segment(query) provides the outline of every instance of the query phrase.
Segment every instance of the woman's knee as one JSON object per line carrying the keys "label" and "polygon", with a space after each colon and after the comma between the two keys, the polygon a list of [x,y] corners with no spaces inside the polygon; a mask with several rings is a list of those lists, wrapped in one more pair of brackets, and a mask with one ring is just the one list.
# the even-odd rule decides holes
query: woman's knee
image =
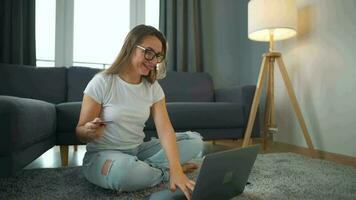
{"label": "woman's knee", "polygon": [[193,158],[201,156],[201,155],[203,148],[203,142],[202,138],[199,133],[195,132],[187,131],[189,132],[180,133],[186,135],[179,138],[182,140],[178,140],[178,144],[180,151],[182,155],[181,156],[183,161],[187,161],[193,159]]}
{"label": "woman's knee", "polygon": [[124,160],[118,161],[116,160],[113,164],[108,175],[108,183],[110,188],[113,189],[123,191],[133,191],[141,189],[152,186],[161,182],[163,178],[162,176],[162,172],[158,169],[153,168],[147,164],[139,160],[135,157]]}
{"label": "woman's knee", "polygon": [[201,136],[196,134],[199,134],[197,133],[193,133],[195,132],[191,133],[190,139],[189,140],[191,144],[192,148],[193,146],[196,152],[201,152],[203,148],[203,141]]}
{"label": "woman's knee", "polygon": [[193,147],[197,147],[195,148],[200,151],[201,149],[202,151],[203,146],[203,142],[202,137],[198,132],[194,132],[188,131],[187,133],[189,137],[188,141],[190,142]]}
{"label": "woman's knee", "polygon": [[126,183],[130,181],[130,177],[132,173],[132,169],[135,164],[137,158],[133,157],[127,157],[125,158],[119,159],[115,159],[115,160],[111,162],[111,166],[110,167],[106,167],[104,162],[104,164],[101,171],[103,172],[105,168],[109,168],[105,175],[108,178],[106,178],[109,189],[120,190]]}

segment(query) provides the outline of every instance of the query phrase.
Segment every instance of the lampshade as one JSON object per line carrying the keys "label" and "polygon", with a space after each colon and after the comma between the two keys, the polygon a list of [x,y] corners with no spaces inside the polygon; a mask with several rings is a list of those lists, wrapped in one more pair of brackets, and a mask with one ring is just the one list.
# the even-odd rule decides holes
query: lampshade
{"label": "lampshade", "polygon": [[251,0],[248,4],[248,35],[249,39],[259,41],[270,41],[270,34],[273,33],[273,40],[282,40],[287,39],[296,35],[297,19],[297,9],[295,0]]}

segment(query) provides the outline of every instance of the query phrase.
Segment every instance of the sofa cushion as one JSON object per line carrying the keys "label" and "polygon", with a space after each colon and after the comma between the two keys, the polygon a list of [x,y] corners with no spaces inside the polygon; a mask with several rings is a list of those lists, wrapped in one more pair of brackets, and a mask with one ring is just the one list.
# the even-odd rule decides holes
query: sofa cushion
{"label": "sofa cushion", "polygon": [[60,132],[75,132],[75,129],[78,122],[81,108],[81,102],[68,102],[66,103],[61,103],[56,105],[57,117],[57,133]]}
{"label": "sofa cushion", "polygon": [[177,72],[173,72],[169,71],[164,79],[158,80],[165,93],[167,103],[168,102],[211,102],[214,100],[213,87],[213,83],[212,79],[210,75],[206,73],[199,73]]}
{"label": "sofa cushion", "polygon": [[41,100],[53,103],[58,103],[66,101],[66,67],[34,67],[22,65],[4,64],[0,62],[0,95],[5,95],[21,97]]}
{"label": "sofa cushion", "polygon": [[83,92],[88,83],[92,78],[95,74],[101,71],[100,69],[91,68],[83,67],[69,67],[67,71],[67,87],[68,85],[67,101],[70,102],[82,101],[83,96]]}
{"label": "sofa cushion", "polygon": [[[163,89],[165,93],[167,103],[168,102],[210,102],[214,100],[213,88],[213,84],[212,79],[209,74],[205,73],[198,73],[176,72],[167,72],[167,76],[159,82]],[[67,71],[68,75],[67,76],[68,93],[67,98],[68,102],[81,101],[83,96],[83,92],[86,86],[95,74],[101,71],[100,69],[89,68],[85,67],[70,67]]]}
{"label": "sofa cushion", "polygon": [[[178,130],[181,129],[195,129],[202,128],[206,129],[233,128],[239,128],[244,127],[245,123],[244,112],[245,109],[242,105],[234,103],[214,102],[177,102],[173,103],[167,103],[167,109],[174,128]],[[80,110],[81,108],[81,102],[70,102],[66,103],[63,103],[56,105],[57,115],[57,133],[62,132],[75,132],[75,128],[79,119]],[[155,129],[154,123],[151,117],[150,117],[146,124],[145,130],[151,130]]]}
{"label": "sofa cushion", "polygon": [[[173,103],[167,103],[167,108],[169,115],[171,121],[174,129],[178,130],[185,129],[206,129],[233,128],[237,128],[244,127],[245,124],[244,111],[245,108],[242,105],[234,103],[212,102],[177,102]],[[154,123],[151,117],[150,117],[146,124],[145,130],[150,130],[154,129]]]}

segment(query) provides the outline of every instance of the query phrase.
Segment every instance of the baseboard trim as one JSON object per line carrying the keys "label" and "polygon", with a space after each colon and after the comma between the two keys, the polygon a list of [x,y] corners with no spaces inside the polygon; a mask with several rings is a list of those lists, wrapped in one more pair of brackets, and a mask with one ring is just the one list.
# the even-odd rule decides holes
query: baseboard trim
{"label": "baseboard trim", "polygon": [[[270,140],[267,143],[267,150],[263,150],[259,153],[272,153],[291,152],[307,156],[312,157],[308,148],[280,142],[274,142]],[[356,157],[334,153],[318,150],[316,150],[316,158],[318,158],[334,162],[341,164],[352,166],[356,168]],[[242,146],[242,140],[240,139],[238,140],[216,140],[215,139],[214,144],[220,144],[226,146],[234,147],[238,147]],[[253,144],[261,144],[263,140],[260,138],[253,138],[252,141]]]}
{"label": "baseboard trim", "polygon": [[[324,151],[320,150],[316,150],[317,158],[323,159],[325,160],[332,161],[338,163],[352,166],[356,168],[356,157],[340,154],[329,152]],[[274,143],[270,145],[280,146],[280,147],[289,149],[293,152],[308,156],[311,156],[310,153],[309,149],[305,147],[302,147],[290,144],[278,142],[272,142]]]}

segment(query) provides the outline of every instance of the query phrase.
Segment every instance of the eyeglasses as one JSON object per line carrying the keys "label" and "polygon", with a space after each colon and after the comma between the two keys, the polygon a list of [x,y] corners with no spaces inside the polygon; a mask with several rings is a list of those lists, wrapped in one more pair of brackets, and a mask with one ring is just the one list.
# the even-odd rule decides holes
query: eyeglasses
{"label": "eyeglasses", "polygon": [[144,56],[146,60],[150,61],[154,59],[155,57],[157,62],[157,63],[161,63],[165,58],[165,55],[159,53],[155,53],[152,49],[148,48],[145,48],[139,45],[137,45],[135,46],[143,50],[144,52]]}

